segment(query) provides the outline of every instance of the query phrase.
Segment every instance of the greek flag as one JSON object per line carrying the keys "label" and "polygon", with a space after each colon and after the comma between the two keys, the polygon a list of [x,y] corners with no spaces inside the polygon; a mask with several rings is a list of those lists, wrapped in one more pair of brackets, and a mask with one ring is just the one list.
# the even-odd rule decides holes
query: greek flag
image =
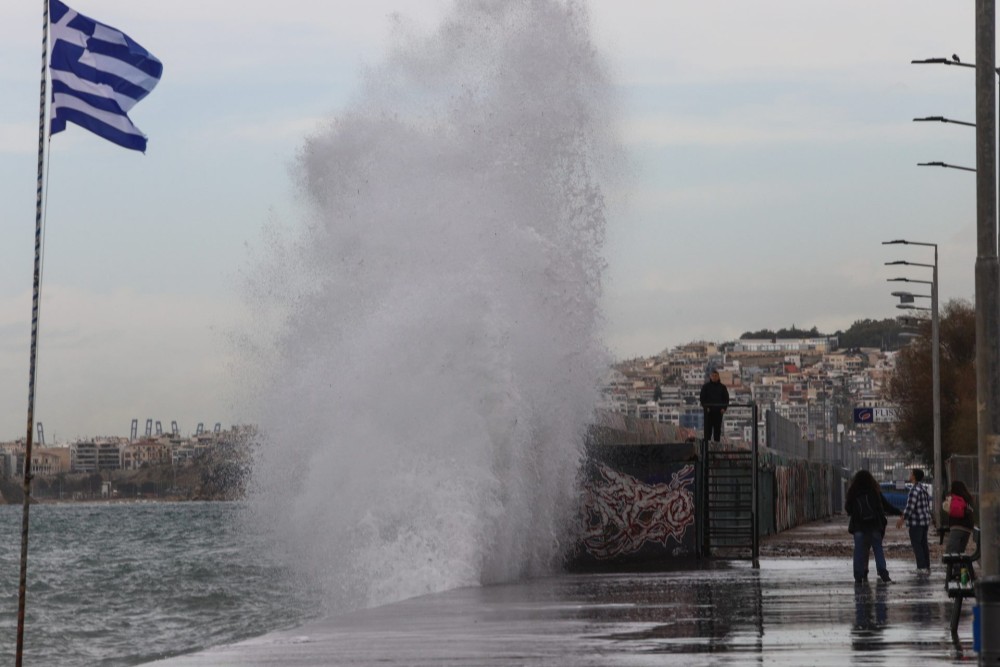
{"label": "greek flag", "polygon": [[162,74],[162,63],[121,31],[77,13],[58,0],[50,0],[50,31],[52,46],[49,68],[52,83],[51,134],[65,130],[67,120],[123,147],[146,152],[147,137],[128,119],[127,112],[156,86]]}

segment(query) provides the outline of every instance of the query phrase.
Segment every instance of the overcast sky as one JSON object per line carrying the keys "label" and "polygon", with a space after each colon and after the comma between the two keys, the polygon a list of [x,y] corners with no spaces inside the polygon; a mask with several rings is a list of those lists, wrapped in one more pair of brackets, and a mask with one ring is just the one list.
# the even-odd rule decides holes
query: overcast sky
{"label": "overcast sky", "polygon": [[[952,55],[974,60],[974,4],[913,0],[803,2],[797,0],[709,3],[698,0],[595,0],[590,3],[594,41],[606,60],[620,96],[620,134],[629,157],[628,169],[609,196],[606,291],[607,343],[618,358],[649,355],[692,339],[730,340],[745,330],[795,325],[833,331],[860,319],[896,315],[888,276],[930,277],[916,268],[903,275],[882,263],[896,259],[931,262],[930,249],[881,246],[880,241],[899,238],[940,243],[941,297],[973,299],[975,244],[975,177],[967,172],[914,166],[932,160],[975,166],[973,129],[911,120],[933,114],[974,121],[973,69],[909,64],[911,59]],[[380,62],[390,40],[390,16],[396,12],[431,30],[451,5],[444,0],[246,0],[235,2],[76,0],[71,8],[125,31],[165,63],[161,85],[129,114],[150,139],[147,155],[125,150],[73,126],[52,140],[36,413],[50,443],[88,435],[127,434],[131,419],[178,421],[182,434],[239,418],[231,404],[229,334],[247,325],[237,288],[269,218],[296,219],[289,167],[305,136],[346,105],[364,64]],[[26,419],[41,36],[41,2],[7,2],[0,15],[0,441],[24,436]]]}

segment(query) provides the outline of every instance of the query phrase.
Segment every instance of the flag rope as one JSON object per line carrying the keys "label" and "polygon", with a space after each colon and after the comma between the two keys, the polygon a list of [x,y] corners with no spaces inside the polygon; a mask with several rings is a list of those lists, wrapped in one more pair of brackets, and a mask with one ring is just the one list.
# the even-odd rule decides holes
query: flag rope
{"label": "flag rope", "polygon": [[35,239],[29,373],[26,444],[25,449],[23,487],[23,504],[18,602],[15,666],[22,667],[23,657],[26,598],[29,521],[32,476],[31,467],[37,358],[37,343],[40,308],[42,241],[43,237],[43,204],[45,197],[45,166],[46,110],[49,24],[49,0],[43,0],[43,20],[42,59],[40,83],[38,153],[36,191]]}

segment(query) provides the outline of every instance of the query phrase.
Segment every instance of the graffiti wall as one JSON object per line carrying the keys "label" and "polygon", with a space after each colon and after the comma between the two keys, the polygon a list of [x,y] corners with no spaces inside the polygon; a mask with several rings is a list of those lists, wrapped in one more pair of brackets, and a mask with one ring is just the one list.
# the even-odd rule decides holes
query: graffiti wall
{"label": "graffiti wall", "polygon": [[[769,476],[772,487],[774,528],[777,532],[831,515],[832,484],[834,479],[834,472],[829,464],[781,457],[771,454],[772,464],[767,467],[771,474],[762,474],[762,484],[767,484]],[[769,508],[761,507],[761,512],[766,512]]]}
{"label": "graffiti wall", "polygon": [[697,555],[696,498],[696,455],[693,445],[686,444],[596,446],[591,448],[583,486],[582,515],[583,532],[573,565],[579,568],[596,567],[625,567],[654,564],[665,559]]}
{"label": "graffiti wall", "polygon": [[[652,569],[671,566],[669,562],[682,558],[697,558],[702,550],[705,500],[698,481],[703,479],[697,446],[691,442],[678,444],[622,445],[592,444],[588,449],[581,495],[580,535],[577,548],[568,565],[575,570],[612,569]],[[839,512],[840,495],[834,485],[840,484],[839,472],[831,464],[806,460],[774,451],[765,451],[759,457],[758,512],[759,535],[773,534]]]}

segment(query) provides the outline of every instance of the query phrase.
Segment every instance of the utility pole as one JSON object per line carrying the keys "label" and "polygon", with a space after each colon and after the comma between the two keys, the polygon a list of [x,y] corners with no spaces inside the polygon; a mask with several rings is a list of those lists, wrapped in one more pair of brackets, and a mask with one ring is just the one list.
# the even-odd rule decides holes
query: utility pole
{"label": "utility pole", "polygon": [[1000,414],[996,402],[1000,394],[1000,355],[998,351],[1000,336],[1000,266],[997,255],[996,182],[997,146],[995,132],[996,95],[995,23],[996,17],[995,0],[975,0],[976,86],[977,257],[975,266],[976,356],[980,524],[982,577],[975,586],[980,609],[981,665],[1000,663],[1000,554],[998,516],[1000,457],[1000,430],[996,422]]}

